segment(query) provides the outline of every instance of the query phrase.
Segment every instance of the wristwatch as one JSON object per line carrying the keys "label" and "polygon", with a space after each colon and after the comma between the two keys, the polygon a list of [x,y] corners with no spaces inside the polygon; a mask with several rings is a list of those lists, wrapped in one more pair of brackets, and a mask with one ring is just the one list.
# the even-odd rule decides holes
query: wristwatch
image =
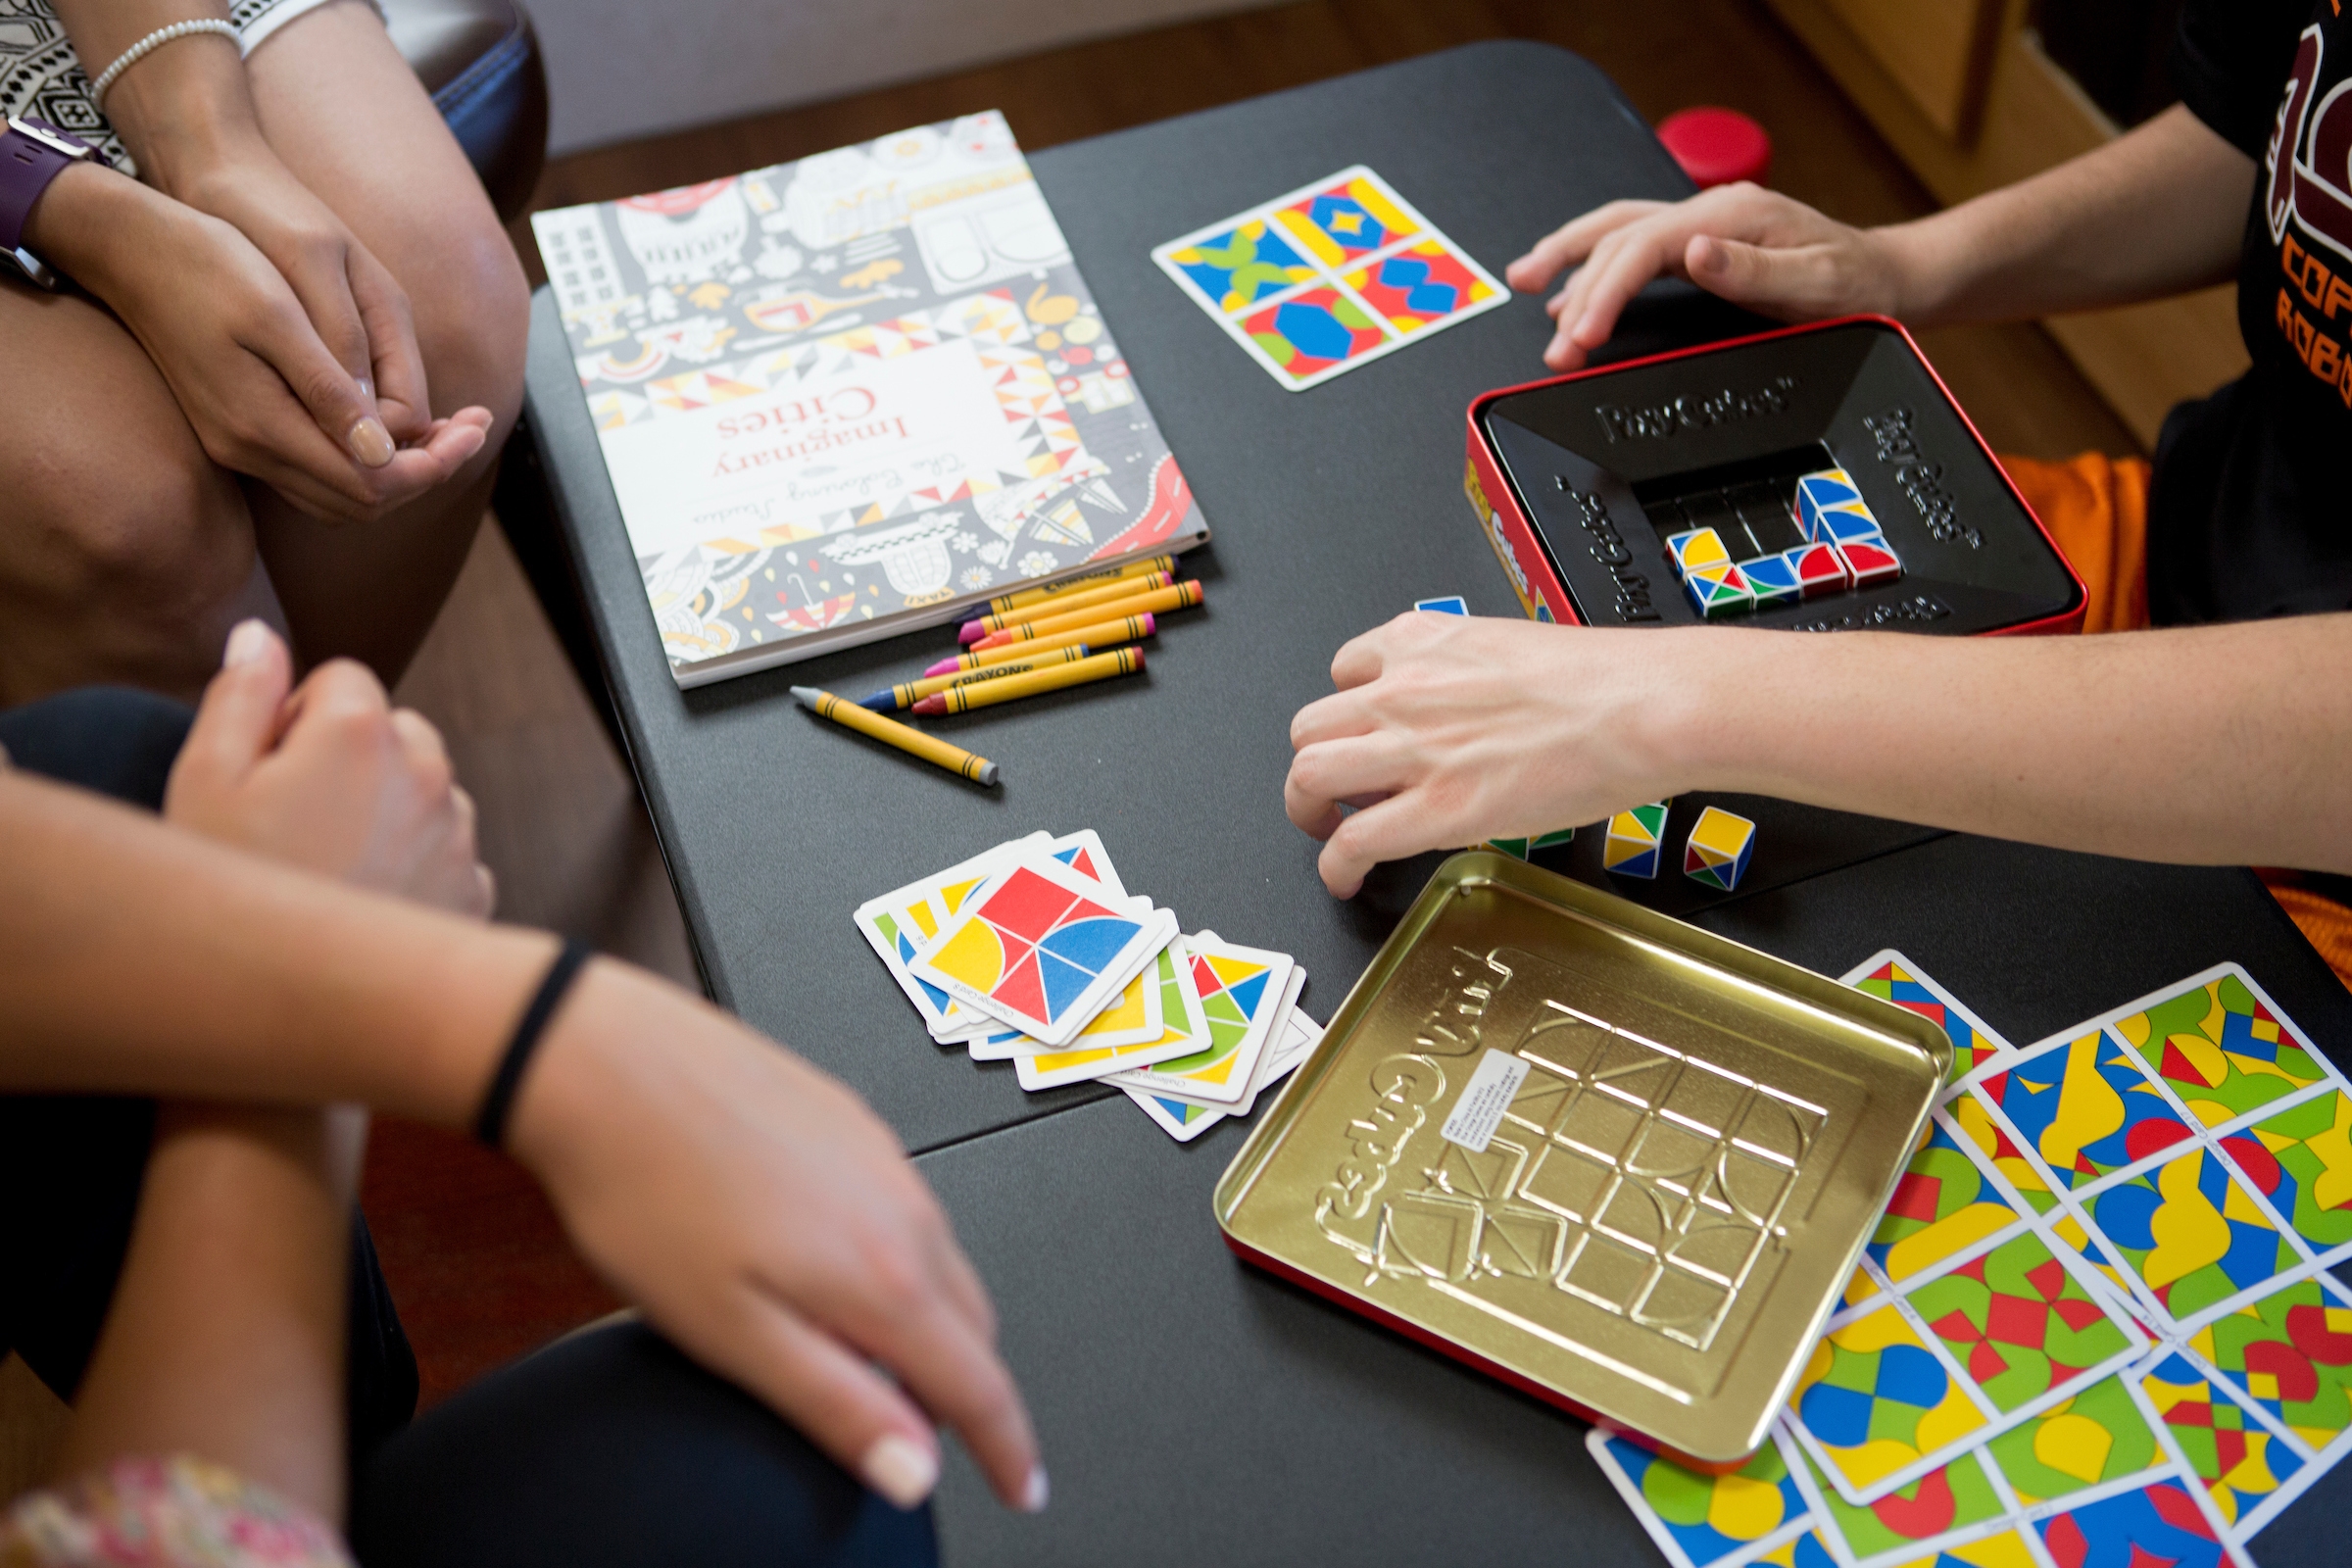
{"label": "wristwatch", "polygon": [[113,163],[102,151],[44,122],[11,117],[0,136],[0,252],[36,285],[54,291],[60,284],[58,273],[22,245],[23,231],[32,208],[54,178],[74,163],[90,160],[111,169]]}

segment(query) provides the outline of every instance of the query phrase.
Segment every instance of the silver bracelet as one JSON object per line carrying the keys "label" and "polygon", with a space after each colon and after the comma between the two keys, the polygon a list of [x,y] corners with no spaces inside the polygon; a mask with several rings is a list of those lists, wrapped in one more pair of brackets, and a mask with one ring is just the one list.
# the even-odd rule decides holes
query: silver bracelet
{"label": "silver bracelet", "polygon": [[180,38],[210,33],[222,35],[234,42],[238,40],[238,30],[234,23],[220,19],[205,19],[180,22],[155,30],[135,42],[97,77],[92,84],[92,102],[102,110],[105,95],[118,78],[129,68],[159,47]]}

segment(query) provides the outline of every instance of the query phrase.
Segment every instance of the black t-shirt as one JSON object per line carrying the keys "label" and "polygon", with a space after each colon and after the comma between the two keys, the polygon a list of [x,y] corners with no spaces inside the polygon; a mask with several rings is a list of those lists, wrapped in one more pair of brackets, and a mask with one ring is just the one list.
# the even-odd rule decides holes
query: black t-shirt
{"label": "black t-shirt", "polygon": [[2352,453],[2352,24],[2338,15],[2339,0],[2187,0],[2174,58],[2175,78],[2191,113],[2257,163],[2257,186],[2243,241],[2238,289],[2239,327],[2253,362],[2249,374],[2208,399],[2174,410],[2160,439],[2149,522],[2148,581],[2151,615],[2160,625],[2352,609],[2352,493],[2344,484]]}

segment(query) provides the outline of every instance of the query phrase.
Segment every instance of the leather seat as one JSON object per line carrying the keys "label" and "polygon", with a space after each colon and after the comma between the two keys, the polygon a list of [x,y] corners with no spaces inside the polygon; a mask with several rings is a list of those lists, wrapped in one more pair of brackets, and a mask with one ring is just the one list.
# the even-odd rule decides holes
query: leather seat
{"label": "leather seat", "polygon": [[548,92],[544,67],[530,20],[519,0],[378,0],[391,38],[432,97],[484,184],[502,220],[514,220],[526,207],[544,164],[548,123]]}

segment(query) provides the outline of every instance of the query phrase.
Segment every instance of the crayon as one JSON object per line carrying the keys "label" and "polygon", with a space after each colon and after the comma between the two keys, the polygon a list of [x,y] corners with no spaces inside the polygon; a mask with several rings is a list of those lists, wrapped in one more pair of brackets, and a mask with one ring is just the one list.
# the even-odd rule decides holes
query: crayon
{"label": "crayon", "polygon": [[1187,580],[1138,595],[1018,625],[988,635],[972,646],[974,652],[984,652],[1015,642],[1030,641],[1068,630],[1098,616],[1107,614],[1157,613],[1200,604],[1203,595],[1199,580]]}
{"label": "crayon", "polygon": [[816,688],[793,687],[790,694],[803,706],[818,715],[986,786],[995,786],[1000,776],[998,764],[906,725]]}
{"label": "crayon", "polygon": [[912,710],[921,717],[956,713],[1094,681],[1142,671],[1146,665],[1143,650],[1128,648],[1070,663],[1027,672],[1004,679],[956,687],[918,701]]}
{"label": "crayon", "polygon": [[1111,568],[1090,572],[1050,585],[1021,590],[989,600],[989,612],[999,613],[1074,592],[1086,590],[1116,579],[1138,577],[1156,572],[1174,573],[1177,559],[1171,554],[1163,554]]}
{"label": "crayon", "polygon": [[936,662],[925,670],[925,678],[987,667],[1007,662],[1033,658],[1040,652],[1081,644],[1096,652],[1152,635],[1155,631],[1155,615],[1146,613],[1122,617],[1028,640],[1015,641],[984,652],[974,651]]}
{"label": "crayon", "polygon": [[967,646],[989,634],[1034,620],[1068,613],[1085,607],[1103,604],[1166,586],[1174,580],[1170,572],[1154,572],[1122,579],[1050,600],[974,619],[959,628],[959,642]]}
{"label": "crayon", "polygon": [[859,705],[873,711],[888,712],[912,706],[916,702],[935,693],[971,682],[999,678],[1034,669],[1075,662],[1091,655],[1087,645],[1077,644],[1041,653],[1029,652],[1031,645],[1022,645],[1025,657],[965,671],[947,673],[894,686],[861,699]]}

